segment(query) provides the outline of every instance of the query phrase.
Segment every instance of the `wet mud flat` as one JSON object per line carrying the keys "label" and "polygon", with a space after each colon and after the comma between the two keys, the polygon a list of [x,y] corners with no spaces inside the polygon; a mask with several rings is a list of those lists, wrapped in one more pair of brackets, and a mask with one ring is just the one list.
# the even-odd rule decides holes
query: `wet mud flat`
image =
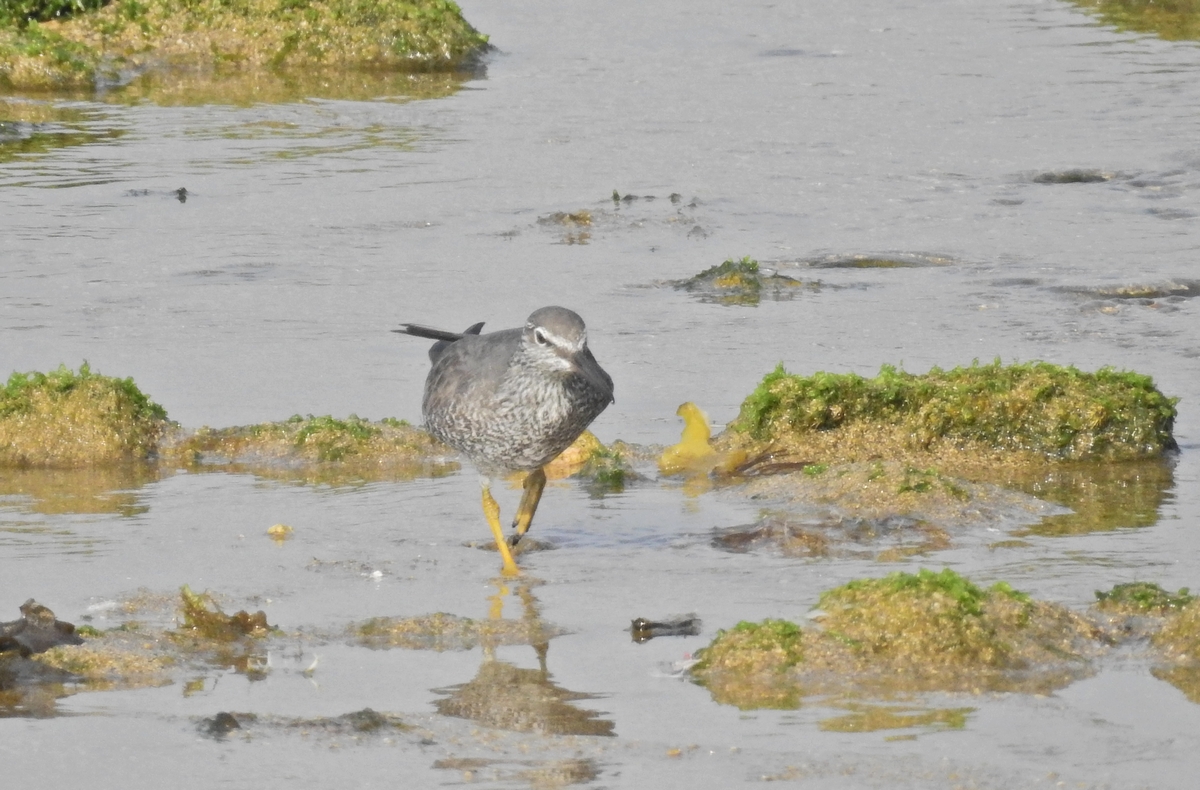
{"label": "wet mud flat", "polygon": [[[988,552],[1026,549],[1038,526],[1066,510],[1027,491],[1044,490],[1073,505],[1074,529],[1083,533],[1130,524],[1128,510],[1155,508],[1172,482],[1174,404],[1144,376],[998,364],[916,376],[885,369],[878,378],[768,373],[724,432],[714,438],[705,414],[691,402],[680,407],[682,439],[670,447],[601,442],[590,432],[547,468],[550,478],[602,503],[658,488],[678,503],[719,496],[761,514],[755,523],[674,535],[669,549],[691,555],[675,570],[683,587],[722,554],[760,563],[847,560],[880,568],[961,548]],[[479,658],[473,676],[421,690],[438,719],[412,705],[412,687],[399,696],[409,704],[307,714],[232,705],[189,720],[195,736],[218,744],[321,743],[331,749],[392,747],[411,757],[437,752],[431,768],[466,780],[562,787],[599,781],[622,746],[611,745],[620,731],[603,692],[573,689],[552,670],[552,643],[570,642],[575,630],[546,619],[539,565],[552,569],[560,541],[551,534],[523,544],[524,577],[494,580],[473,606],[477,616],[413,608],[446,595],[404,595],[403,613],[364,616],[357,594],[340,602],[346,621],[312,620],[308,603],[277,610],[292,624],[271,623],[265,609],[225,612],[242,601],[217,591],[145,589],[91,604],[79,629],[32,599],[20,607],[21,618],[0,625],[0,679],[6,716],[33,719],[61,717],[76,697],[180,689],[184,699],[223,699],[222,685],[307,685],[319,695],[324,681],[391,685],[395,670],[365,677],[336,659],[363,652]],[[1122,648],[1156,677],[1194,697],[1200,653],[1194,597],[1149,583],[1111,586],[1087,612],[1032,598],[1002,580],[985,589],[949,569],[876,575],[823,591],[800,621],[720,622],[710,645],[661,665],[662,680],[676,689],[704,689],[715,704],[743,711],[808,711],[820,732],[881,734],[900,740],[966,729],[979,707],[960,703],[985,694],[1042,697],[1093,676]],[[7,443],[19,468],[5,494],[32,512],[139,514],[112,501],[111,480],[152,487],[180,478],[215,479],[250,477],[269,485],[340,496],[448,478],[459,468],[446,449],[405,421],[310,416],[235,428],[182,430],[129,379],[111,379],[87,368],[10,377],[0,428],[27,440]],[[440,562],[464,562],[483,541],[464,539],[403,568],[357,542],[344,546],[363,559],[314,557],[299,568],[295,546],[324,538],[281,521],[237,537],[290,557],[248,565],[240,596],[264,606],[308,595],[290,580],[297,571],[326,584],[446,588]],[[695,614],[676,616],[636,594],[624,603],[651,612],[601,639],[641,645],[704,637],[704,621]],[[695,756],[698,744],[651,746],[644,768]],[[665,564],[636,536],[624,547],[648,573]],[[929,420],[928,413],[953,413],[965,398],[972,410],[969,439],[956,419]],[[89,473],[101,483],[88,494],[69,482]],[[741,746],[720,752],[729,770],[741,764]],[[562,548],[590,567],[597,552],[573,552],[569,539]],[[921,414],[927,436],[908,426],[908,410]],[[1147,480],[1111,495],[1112,479]],[[477,729],[447,731],[446,718],[472,722]],[[800,769],[789,765],[762,776],[796,778]],[[980,542],[983,530],[1008,532],[1008,539]],[[603,589],[614,567],[590,571]]]}

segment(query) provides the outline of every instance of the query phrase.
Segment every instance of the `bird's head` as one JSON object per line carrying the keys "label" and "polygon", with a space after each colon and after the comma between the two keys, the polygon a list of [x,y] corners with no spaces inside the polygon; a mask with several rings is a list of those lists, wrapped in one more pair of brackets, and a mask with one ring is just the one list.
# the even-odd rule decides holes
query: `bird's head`
{"label": "bird's head", "polygon": [[594,389],[613,400],[613,383],[611,378],[598,364],[588,348],[586,330],[583,320],[573,311],[560,307],[544,307],[534,312],[528,319],[523,331],[522,343],[524,351],[540,369],[563,376],[575,374],[583,378]]}

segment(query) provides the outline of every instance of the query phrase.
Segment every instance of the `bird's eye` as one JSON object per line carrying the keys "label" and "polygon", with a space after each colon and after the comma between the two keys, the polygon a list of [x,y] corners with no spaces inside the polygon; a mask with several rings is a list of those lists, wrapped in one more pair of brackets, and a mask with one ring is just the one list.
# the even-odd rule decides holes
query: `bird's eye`
{"label": "bird's eye", "polygon": [[545,346],[549,344],[549,339],[543,330],[539,328],[534,330],[534,338],[536,343],[540,346]]}

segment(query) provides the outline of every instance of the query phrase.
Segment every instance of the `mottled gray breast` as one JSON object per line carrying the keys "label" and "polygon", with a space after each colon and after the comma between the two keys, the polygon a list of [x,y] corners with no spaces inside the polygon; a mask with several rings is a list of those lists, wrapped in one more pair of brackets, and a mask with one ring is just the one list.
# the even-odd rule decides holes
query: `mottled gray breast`
{"label": "mottled gray breast", "polygon": [[[563,451],[604,410],[611,398],[611,392],[601,392],[583,377],[573,372],[549,371],[539,364],[537,352],[522,339],[525,329],[513,329],[482,335],[467,335],[441,349],[427,378],[423,406],[426,428],[437,438],[464,453],[485,473],[492,474],[505,470],[531,470],[543,465]],[[563,337],[584,329],[577,315],[561,308],[544,308],[529,319],[548,322],[538,324]]]}

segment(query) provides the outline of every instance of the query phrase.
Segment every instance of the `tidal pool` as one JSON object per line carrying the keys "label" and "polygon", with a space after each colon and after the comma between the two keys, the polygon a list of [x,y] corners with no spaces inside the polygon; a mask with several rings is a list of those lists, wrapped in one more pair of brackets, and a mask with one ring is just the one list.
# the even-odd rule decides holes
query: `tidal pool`
{"label": "tidal pool", "polygon": [[[601,440],[666,446],[679,440],[678,405],[692,400],[719,424],[734,419],[742,400],[773,367],[873,375],[886,363],[916,373],[997,359],[1138,370],[1179,401],[1178,454],[1163,463],[1012,483],[1013,503],[958,526],[845,518],[658,476],[650,461],[617,493],[571,478],[549,484],[531,535],[554,548],[523,556],[524,584],[502,583],[480,511],[474,472],[365,482],[158,467],[77,472],[0,471],[0,622],[31,597],[74,624],[153,637],[176,628],[178,589],[211,590],[226,612],[262,610],[277,630],[238,655],[188,655],[155,684],[48,681],[31,698],[0,695],[0,766],[26,784],[181,788],[478,785],[493,787],[733,787],[774,780],[812,787],[1191,788],[1200,744],[1200,712],[1189,667],[1161,666],[1135,643],[1097,658],[1091,674],[1049,694],[936,692],[799,700],[799,708],[738,710],[681,676],[692,653],[741,620],[804,619],[823,591],[857,578],[948,567],[984,586],[998,581],[1081,612],[1115,584],[1150,580],[1169,590],[1200,587],[1200,328],[1196,262],[1200,247],[1200,48],[1115,28],[1067,2],[790,4],[467,2],[463,15],[497,47],[479,72],[422,82],[382,79],[212,86],[157,80],[100,96],[0,98],[0,373],[89,365],[135,382],[186,428],[244,426],[308,414],[418,420],[428,344],[388,332],[404,320],[453,329],[516,327],[535,307],[562,303],[585,317],[591,349],[615,381],[616,401],[591,427]],[[744,256],[805,286],[754,300],[705,299],[671,285]],[[438,649],[363,644],[347,635],[355,624],[437,616],[447,623],[505,622]],[[632,641],[629,621],[697,617],[701,633]],[[500,491],[501,509],[511,514],[520,491]],[[276,523],[294,530],[278,543],[266,533]]]}

